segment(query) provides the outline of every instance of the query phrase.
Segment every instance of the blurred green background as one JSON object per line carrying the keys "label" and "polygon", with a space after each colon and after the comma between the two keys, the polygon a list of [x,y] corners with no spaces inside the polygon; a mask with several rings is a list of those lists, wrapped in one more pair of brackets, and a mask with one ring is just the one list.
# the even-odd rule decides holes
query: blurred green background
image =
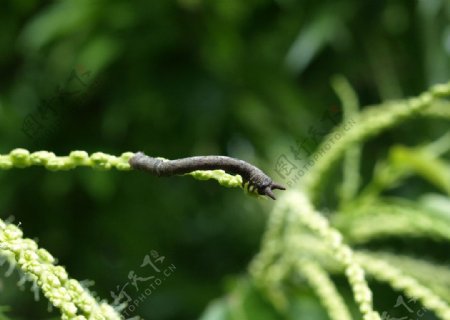
{"label": "blurred green background", "polygon": [[[0,155],[20,146],[31,151],[48,150],[64,156],[72,150],[101,151],[117,155],[126,151],[142,151],[155,156],[177,158],[194,155],[221,154],[241,158],[258,165],[280,182],[286,182],[274,172],[276,159],[308,134],[308,129],[313,125],[329,132],[333,124],[320,119],[329,108],[339,109],[339,101],[330,86],[330,78],[336,74],[345,75],[358,93],[362,105],[418,94],[430,85],[450,79],[450,4],[447,0],[341,1],[250,0],[109,1],[100,0],[47,1],[18,0],[3,1],[0,13]],[[0,217],[21,224],[25,236],[39,240],[39,244],[51,252],[75,279],[94,279],[93,292],[111,301],[111,293],[128,281],[132,270],[142,278],[150,274],[140,267],[144,258],[154,250],[165,257],[164,266],[174,265],[177,269],[129,315],[139,315],[146,319],[195,319],[201,315],[210,301],[222,296],[233,281],[246,272],[247,265],[258,249],[268,212],[274,202],[254,199],[237,190],[226,190],[214,182],[201,182],[188,178],[158,179],[139,172],[102,172],[85,169],[54,173],[38,168],[0,172]],[[8,269],[5,264],[0,271],[0,305],[10,306],[13,319],[47,319],[58,315],[55,311],[48,313],[45,298],[35,302],[28,283],[22,292],[17,285],[18,275],[4,276]],[[404,126],[371,142],[363,167],[365,177],[369,175],[376,158],[386,152],[385,147],[396,141],[412,145],[436,139],[446,125],[429,121]],[[129,294],[134,299],[140,295],[130,286]],[[396,299],[390,294],[388,305]]]}

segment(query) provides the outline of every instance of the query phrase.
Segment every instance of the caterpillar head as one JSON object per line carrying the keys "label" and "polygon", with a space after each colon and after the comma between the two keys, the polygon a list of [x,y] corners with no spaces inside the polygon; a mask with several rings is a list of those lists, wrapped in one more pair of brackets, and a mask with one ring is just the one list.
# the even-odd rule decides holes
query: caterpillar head
{"label": "caterpillar head", "polygon": [[263,195],[265,195],[273,199],[274,200],[276,200],[276,198],[272,190],[277,189],[281,190],[285,190],[287,189],[283,186],[277,183],[270,181],[270,183],[258,186],[257,185],[257,190],[258,194]]}
{"label": "caterpillar head", "polygon": [[286,190],[286,188],[279,184],[272,181],[273,180],[258,168],[253,168],[248,180],[248,188],[250,192],[253,192],[258,194],[267,196],[276,201],[275,195],[272,190],[277,189],[282,190]]}

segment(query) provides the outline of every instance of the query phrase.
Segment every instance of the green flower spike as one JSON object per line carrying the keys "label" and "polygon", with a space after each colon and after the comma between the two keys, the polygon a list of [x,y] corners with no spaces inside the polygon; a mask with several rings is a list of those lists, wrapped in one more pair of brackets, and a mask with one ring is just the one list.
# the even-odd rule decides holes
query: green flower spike
{"label": "green flower spike", "polygon": [[15,266],[24,273],[26,277],[34,282],[42,291],[51,304],[60,310],[62,319],[88,320],[118,320],[122,318],[115,309],[104,302],[99,302],[76,280],[70,279],[65,269],[61,266],[54,265],[55,259],[49,252],[44,249],[38,247],[35,241],[23,237],[22,231],[16,226],[11,224],[7,224],[0,219],[0,255],[7,257],[11,264]]}

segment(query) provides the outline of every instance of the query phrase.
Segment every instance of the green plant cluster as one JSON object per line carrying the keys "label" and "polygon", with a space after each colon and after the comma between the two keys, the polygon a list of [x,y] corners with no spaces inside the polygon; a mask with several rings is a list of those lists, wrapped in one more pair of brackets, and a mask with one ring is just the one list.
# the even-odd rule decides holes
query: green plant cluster
{"label": "green plant cluster", "polygon": [[[418,236],[433,236],[448,241],[450,233],[450,217],[434,212],[428,213],[420,204],[401,199],[386,199],[380,192],[402,182],[406,176],[416,174],[424,177],[449,196],[450,166],[439,159],[440,155],[450,151],[449,133],[436,142],[420,148],[393,147],[387,162],[378,166],[372,183],[359,193],[358,172],[360,157],[358,150],[366,139],[409,118],[427,115],[427,109],[448,108],[450,104],[434,104],[450,94],[450,83],[435,86],[418,97],[369,109],[357,115],[358,110],[355,106],[355,95],[344,79],[338,78],[336,84],[337,92],[341,98],[347,117],[356,116],[358,125],[339,141],[322,157],[308,174],[305,184],[284,194],[272,211],[260,251],[250,265],[251,283],[265,294],[276,311],[290,318],[292,301],[285,287],[296,278],[304,278],[322,303],[331,319],[352,320],[350,309],[329,275],[340,272],[345,274],[352,289],[354,299],[363,320],[379,320],[382,316],[373,308],[373,294],[366,279],[366,275],[387,283],[397,290],[402,291],[410,298],[419,300],[422,305],[443,320],[450,319],[450,296],[449,287],[442,283],[440,279],[448,280],[449,272],[444,268],[409,257],[397,257],[385,252],[353,249],[349,244],[364,242],[389,235]],[[24,278],[33,282],[33,287],[39,287],[52,304],[61,310],[62,319],[120,319],[120,310],[99,302],[76,281],[69,278],[64,268],[54,265],[54,258],[30,239],[22,239],[22,232],[16,226],[0,221],[0,254],[6,257],[10,263],[24,273]],[[67,157],[58,158],[50,152],[38,152],[31,154],[25,149],[15,149],[8,155],[0,156],[1,169],[22,168],[32,165],[43,165],[50,170],[74,169],[78,164],[95,168],[129,170],[128,161],[134,153],[124,153],[120,158],[95,152],[90,158],[86,152],[74,151]],[[330,221],[314,207],[313,202],[330,166],[345,156],[344,163],[351,162],[353,166],[346,166],[341,191],[340,209],[335,212]],[[242,185],[242,178],[236,178],[238,184],[232,185],[223,170],[211,171],[197,171],[190,174],[199,180],[216,179],[222,184],[229,187]],[[421,268],[427,268],[434,275],[425,282],[418,274]],[[224,305],[226,312],[232,312],[233,306]],[[202,319],[213,319],[207,313]]]}

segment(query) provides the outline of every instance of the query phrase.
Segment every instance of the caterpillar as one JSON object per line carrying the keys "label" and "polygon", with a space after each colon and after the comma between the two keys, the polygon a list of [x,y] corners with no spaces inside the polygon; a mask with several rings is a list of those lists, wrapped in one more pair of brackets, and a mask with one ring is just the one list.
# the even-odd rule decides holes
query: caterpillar
{"label": "caterpillar", "polygon": [[265,195],[276,201],[276,198],[272,190],[276,189],[283,190],[287,189],[278,183],[273,182],[271,178],[258,168],[242,160],[225,156],[198,156],[165,161],[161,159],[150,157],[139,151],[129,160],[129,164],[133,169],[146,171],[159,177],[165,176],[166,177],[185,174],[198,170],[214,170],[221,169],[228,173],[240,175],[243,179],[244,186],[250,191],[255,191],[260,195]]}

